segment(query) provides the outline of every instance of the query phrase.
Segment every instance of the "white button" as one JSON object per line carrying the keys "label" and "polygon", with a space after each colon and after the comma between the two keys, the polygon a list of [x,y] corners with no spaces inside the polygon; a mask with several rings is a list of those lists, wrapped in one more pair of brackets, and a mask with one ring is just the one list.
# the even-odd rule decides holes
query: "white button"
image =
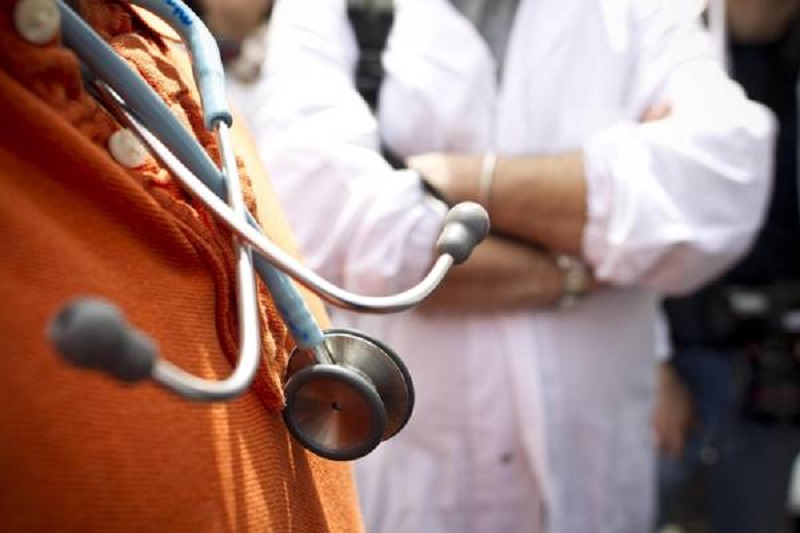
{"label": "white button", "polygon": [[60,13],[55,0],[18,0],[14,10],[14,20],[15,28],[22,38],[30,43],[40,45],[46,44],[54,40],[60,30]]}
{"label": "white button", "polygon": [[138,167],[144,164],[147,159],[147,152],[145,148],[135,135],[129,129],[122,129],[115,132],[109,137],[108,144],[108,148],[113,158],[121,165],[130,169]]}

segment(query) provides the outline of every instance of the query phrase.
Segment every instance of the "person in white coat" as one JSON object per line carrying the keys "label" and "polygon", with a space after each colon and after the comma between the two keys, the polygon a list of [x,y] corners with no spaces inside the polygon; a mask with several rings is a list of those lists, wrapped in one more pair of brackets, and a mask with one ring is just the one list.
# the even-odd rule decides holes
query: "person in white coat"
{"label": "person in white coat", "polygon": [[[465,2],[446,0],[395,0],[395,19],[383,59],[385,70],[376,119],[356,90],[353,75],[359,53],[343,0],[282,0],[274,8],[264,79],[232,92],[255,136],[309,265],[351,290],[376,294],[393,292],[413,284],[431,262],[431,245],[447,208],[420,185],[422,174],[450,200],[478,199],[489,209],[496,233],[447,281],[430,307],[396,316],[335,316],[335,320],[380,336],[405,359],[418,390],[414,416],[404,431],[357,464],[357,482],[369,532],[645,532],[653,525],[655,456],[650,423],[656,368],[654,326],[659,293],[685,292],[717,274],[745,251],[760,223],[767,194],[774,125],[768,111],[750,102],[721,69],[698,19],[703,2],[688,0],[537,0]],[[383,143],[412,167],[395,171],[380,154]],[[587,286],[582,263],[597,281]]]}

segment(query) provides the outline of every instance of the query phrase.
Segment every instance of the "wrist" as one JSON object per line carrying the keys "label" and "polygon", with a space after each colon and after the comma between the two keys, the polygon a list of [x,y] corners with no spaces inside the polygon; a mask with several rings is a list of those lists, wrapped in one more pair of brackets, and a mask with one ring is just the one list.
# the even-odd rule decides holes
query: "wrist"
{"label": "wrist", "polygon": [[483,175],[485,168],[486,161],[484,156],[480,154],[465,154],[459,158],[457,168],[452,178],[457,182],[453,184],[453,189],[456,190],[457,201],[470,201],[478,203],[486,207],[482,202],[483,188]]}

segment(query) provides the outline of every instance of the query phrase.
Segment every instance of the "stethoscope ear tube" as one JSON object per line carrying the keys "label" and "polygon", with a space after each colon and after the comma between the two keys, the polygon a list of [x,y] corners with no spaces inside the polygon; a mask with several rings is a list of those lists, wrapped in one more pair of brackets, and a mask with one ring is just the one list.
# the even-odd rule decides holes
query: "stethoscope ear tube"
{"label": "stethoscope ear tube", "polygon": [[[96,33],[62,1],[58,0],[62,15],[62,29],[65,43],[76,51],[81,59],[103,85],[108,85],[115,101],[108,108],[125,124],[125,113],[135,117],[139,127],[137,133],[156,157],[162,161],[191,193],[268,261],[256,259],[255,267],[278,301],[292,286],[287,282],[273,288],[269,280],[280,276],[268,271],[276,267],[333,305],[361,312],[392,313],[408,309],[418,304],[436,288],[456,259],[449,252],[456,254],[459,261],[463,261],[488,232],[488,214],[478,204],[468,204],[469,208],[454,207],[442,230],[448,234],[433,267],[422,281],[407,291],[384,297],[367,297],[351,293],[334,285],[308,269],[265,238],[253,217],[248,214],[249,227],[239,222],[220,199],[226,198],[226,188],[219,170],[195,139],[187,134],[185,129],[148,85],[121,60]],[[312,344],[320,341],[320,332],[310,336]],[[469,212],[466,222],[461,220],[463,212]],[[116,108],[123,107],[126,111],[121,114]],[[464,226],[457,230],[450,229],[454,226]],[[151,131],[160,133],[158,139]],[[145,122],[151,126],[144,129]]]}
{"label": "stethoscope ear tube", "polygon": [[[443,237],[438,245],[440,254],[423,280],[408,290],[388,296],[365,296],[352,293],[333,284],[309,269],[269,240],[255,224],[242,224],[215,192],[208,187],[181,162],[157,137],[147,130],[118,97],[108,92],[116,101],[110,110],[118,115],[123,122],[134,131],[149,149],[172,173],[185,189],[215,215],[218,220],[267,261],[256,261],[256,267],[267,266],[287,274],[292,278],[333,305],[360,312],[383,313],[399,312],[416,306],[436,289],[455,261],[452,253],[457,255],[460,261],[466,260],[475,246],[485,238],[489,228],[488,215],[481,205],[469,202],[455,206],[447,216],[443,230]],[[261,274],[277,301],[282,295],[274,291],[269,281],[274,277],[273,273]],[[291,317],[284,314],[284,318],[289,323]]]}
{"label": "stethoscope ear tube", "polygon": [[197,15],[180,0],[129,0],[132,2],[154,13],[168,22],[187,44],[191,52],[193,72],[203,104],[204,122],[206,129],[212,130],[215,124],[221,121],[231,127],[233,121],[225,91],[225,72],[215,39]]}

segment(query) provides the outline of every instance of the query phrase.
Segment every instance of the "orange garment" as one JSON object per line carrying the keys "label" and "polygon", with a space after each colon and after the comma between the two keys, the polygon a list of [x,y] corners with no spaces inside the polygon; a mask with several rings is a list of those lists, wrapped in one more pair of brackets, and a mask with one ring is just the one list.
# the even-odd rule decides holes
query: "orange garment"
{"label": "orange garment", "polygon": [[[130,322],[156,339],[163,354],[174,363],[199,376],[218,379],[230,374],[237,351],[233,258],[229,234],[185,195],[152,159],[136,170],[124,170],[109,154],[105,143],[118,127],[84,91],[75,55],[56,42],[39,47],[19,38],[11,21],[15,0],[0,1],[0,231],[0,531],[213,531],[358,532],[361,528],[349,465],[319,459],[290,438],[280,416],[282,378],[291,342],[267,292],[261,287],[263,350],[261,369],[253,391],[226,404],[191,404],[149,383],[126,386],[98,373],[79,370],[64,363],[46,342],[45,326],[64,303],[79,295],[96,295],[112,300],[125,312]],[[113,1],[86,0],[80,6],[85,18],[144,76],[216,159],[213,137],[203,130],[198,98],[184,59],[170,34],[127,6]],[[262,221],[275,241],[291,250],[287,227],[246,138],[234,131],[250,207],[268,215]]]}

